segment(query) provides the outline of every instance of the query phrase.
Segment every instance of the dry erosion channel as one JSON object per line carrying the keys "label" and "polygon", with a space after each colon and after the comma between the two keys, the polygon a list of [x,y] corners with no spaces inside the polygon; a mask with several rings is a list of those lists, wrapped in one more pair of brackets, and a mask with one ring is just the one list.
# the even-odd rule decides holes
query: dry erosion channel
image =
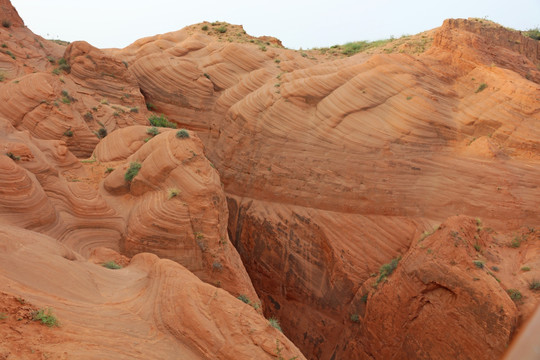
{"label": "dry erosion channel", "polygon": [[440,27],[413,36],[300,51],[285,49],[275,37],[252,37],[238,25],[207,21],[178,31],[141,39],[122,49],[99,49],[84,41],[69,43],[44,39],[28,29],[8,0],[0,0],[0,333],[0,359],[439,359],[537,359],[540,313],[535,314],[540,297],[540,33],[512,30],[483,19],[447,19]]}

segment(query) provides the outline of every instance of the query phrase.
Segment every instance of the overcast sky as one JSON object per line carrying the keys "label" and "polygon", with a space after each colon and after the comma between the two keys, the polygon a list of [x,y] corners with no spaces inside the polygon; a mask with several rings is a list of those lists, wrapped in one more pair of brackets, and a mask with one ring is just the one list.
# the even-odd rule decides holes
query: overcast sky
{"label": "overcast sky", "polygon": [[28,27],[35,33],[44,37],[69,41],[84,40],[99,48],[125,47],[139,38],[181,29],[185,26],[204,21],[224,21],[235,24],[241,24],[248,33],[255,36],[268,35],[279,38],[285,46],[293,49],[320,47],[360,40],[375,40],[407,34],[414,34],[440,26],[445,18],[486,17],[505,26],[523,30],[540,26],[540,0],[460,0],[446,1],[424,0],[329,0],[325,1],[283,0],[199,0],[182,1],[164,0],[141,1],[137,0],[11,0]]}

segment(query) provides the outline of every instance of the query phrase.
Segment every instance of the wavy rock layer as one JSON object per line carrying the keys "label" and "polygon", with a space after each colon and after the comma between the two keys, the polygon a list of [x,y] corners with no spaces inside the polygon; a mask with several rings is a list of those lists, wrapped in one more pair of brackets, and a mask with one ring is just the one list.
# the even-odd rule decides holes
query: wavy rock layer
{"label": "wavy rock layer", "polygon": [[[90,323],[97,342],[82,348],[100,352],[137,337],[142,359],[148,357],[148,343],[162,358],[176,352],[188,358],[225,358],[236,352],[251,358],[296,356],[295,348],[282,337],[248,324],[267,324],[255,311],[215,287],[249,298],[255,308],[260,297],[265,314],[279,317],[288,336],[312,359],[417,357],[446,358],[458,350],[466,357],[489,358],[500,356],[516,328],[538,305],[538,293],[526,289],[538,273],[538,197],[540,120],[537,42],[481,20],[448,20],[442,27],[404,41],[388,43],[382,50],[346,57],[283,49],[275,39],[249,37],[241,27],[221,23],[201,24],[168,34],[142,39],[122,50],[99,50],[82,41],[65,46],[40,39],[24,27],[0,28],[0,40],[8,46],[0,53],[0,69],[5,77],[0,89],[0,147],[8,154],[0,162],[0,222],[40,233],[38,244],[58,241],[43,254],[62,254],[61,266],[40,266],[55,274],[78,274],[66,261],[87,280],[62,290],[61,300],[47,300],[56,287],[41,272],[39,284],[10,269],[5,276],[11,288],[3,288],[8,310],[19,292],[38,304],[53,302],[76,329],[77,316]],[[188,139],[178,138],[173,130],[160,129],[160,135],[149,134],[147,108],[190,130]],[[122,340],[99,324],[96,312],[138,324]],[[496,235],[486,234],[466,218],[451,219],[439,231],[417,244],[421,235],[457,213],[480,218]],[[374,287],[381,265],[402,255],[395,273]],[[127,266],[132,255],[132,264],[115,274],[94,265],[111,258]],[[442,329],[427,320],[434,317],[448,325],[448,344],[436,336]],[[124,177],[131,162],[142,166],[131,180]],[[507,289],[519,290],[524,296],[515,305],[509,298]],[[136,357],[132,347],[121,346],[119,356]],[[157,260],[154,255],[137,255],[148,250],[171,260]],[[245,322],[242,308],[258,317]],[[69,342],[87,344],[72,333]],[[80,355],[78,346],[69,345],[69,351]],[[455,232],[460,242],[448,242]],[[290,352],[279,354],[280,343]],[[90,157],[81,163],[76,157]]]}
{"label": "wavy rock layer", "polygon": [[[356,325],[347,318],[360,288],[381,265],[405,252],[424,230],[429,230],[456,213],[480,218],[504,233],[539,223],[537,192],[540,107],[535,100],[539,90],[537,42],[491,23],[475,20],[448,20],[439,28],[422,36],[429,49],[421,54],[363,54],[331,61],[313,51],[307,55],[278,48],[242,43],[215,42],[213,35],[191,28],[138,41],[125,49],[112,51],[111,55],[128,60],[146,98],[176,123],[198,130],[211,160],[219,170],[229,198],[229,231],[268,313],[281,318],[285,333],[313,358],[328,359],[342,351],[336,329],[356,330]],[[533,295],[518,306],[529,315],[539,300]],[[505,330],[498,345],[491,348],[492,354],[500,354],[511,332]],[[479,294],[463,299],[464,304],[479,302]],[[347,339],[355,349],[365,346],[360,340]],[[508,325],[517,320],[515,312],[508,312]],[[305,319],[295,320],[300,308]]]}
{"label": "wavy rock layer", "polygon": [[[501,264],[499,256],[503,254],[506,259],[512,258],[505,245],[498,244],[497,236],[485,231],[473,218],[453,217],[444,223],[432,234],[415,243],[400,261],[395,273],[386,278],[374,280],[357,294],[356,309],[360,314],[357,327],[350,333],[362,346],[341,341],[338,357],[351,358],[443,358],[467,359],[472,358],[497,358],[504,352],[515,329],[518,313],[516,305],[507,294],[508,286],[513,286],[522,281],[509,269]],[[532,292],[519,284],[518,289],[526,296],[535,296]],[[534,234],[530,239],[537,244],[539,234]],[[442,327],[452,329],[451,333],[443,331]],[[403,311],[393,311],[389,309],[403,309]]]}
{"label": "wavy rock layer", "polygon": [[[0,307],[4,315],[3,321],[10,325],[1,327],[0,354],[23,358],[78,358],[85,359],[111,357],[122,359],[146,359],[150,358],[171,359],[183,358],[196,359],[275,359],[278,355],[305,359],[292,343],[281,333],[275,329],[250,306],[236,299],[227,292],[204,283],[179,264],[150,254],[140,254],[133,258],[129,266],[120,270],[112,270],[84,261],[75,261],[66,258],[65,249],[53,239],[28,230],[6,226],[0,232],[0,258],[5,267],[1,277],[4,292],[0,296]],[[54,307],[54,314],[60,323],[60,328],[50,329],[31,321],[32,309]],[[23,271],[19,270],[18,265],[29,258],[33,259]]]}
{"label": "wavy rock layer", "polygon": [[[125,221],[126,227],[120,243],[120,250],[129,256],[142,252],[151,252],[161,257],[171,259],[185,266],[204,281],[220,286],[234,294],[244,294],[257,303],[257,296],[238,254],[228,239],[227,230],[228,211],[225,198],[217,172],[206,158],[201,141],[192,132],[189,138],[179,138],[176,131],[161,128],[159,135],[148,134],[150,127],[134,126],[114,132],[103,140],[94,153],[98,162],[116,160],[114,170],[104,179],[101,194],[111,203],[115,203]],[[133,163],[140,163],[140,169],[132,181],[126,181],[125,174]],[[97,165],[95,171],[108,167],[107,163]]]}

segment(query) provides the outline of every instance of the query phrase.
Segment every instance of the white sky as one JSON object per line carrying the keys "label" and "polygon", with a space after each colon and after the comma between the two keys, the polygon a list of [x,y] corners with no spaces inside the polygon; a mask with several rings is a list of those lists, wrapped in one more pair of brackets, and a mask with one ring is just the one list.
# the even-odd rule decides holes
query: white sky
{"label": "white sky", "polygon": [[332,0],[328,1],[310,0],[196,0],[184,1],[162,0],[141,1],[136,0],[11,0],[28,27],[35,33],[44,37],[69,41],[84,40],[99,48],[124,47],[140,38],[181,29],[185,26],[204,21],[223,21],[241,25],[252,36],[270,35],[282,40],[284,46],[294,49],[320,47],[360,40],[375,40],[408,34],[414,34],[440,26],[445,18],[484,17],[508,27],[523,30],[540,26],[540,0],[450,0],[445,1],[429,0]]}

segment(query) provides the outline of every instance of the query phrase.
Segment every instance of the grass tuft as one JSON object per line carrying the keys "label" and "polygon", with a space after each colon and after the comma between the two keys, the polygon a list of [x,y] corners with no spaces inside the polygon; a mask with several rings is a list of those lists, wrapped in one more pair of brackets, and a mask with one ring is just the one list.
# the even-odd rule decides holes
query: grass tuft
{"label": "grass tuft", "polygon": [[524,35],[531,38],[535,40],[540,40],[540,28],[537,27],[537,28],[530,29],[526,31],[523,32]]}
{"label": "grass tuft", "polygon": [[246,295],[242,294],[237,297],[237,299],[238,299],[247,304],[250,304],[251,301],[250,300]]}
{"label": "grass tuft", "polygon": [[481,83],[475,92],[476,93],[478,93],[486,89],[487,88],[487,84],[485,83]]}
{"label": "grass tuft", "polygon": [[104,263],[103,264],[102,266],[109,269],[114,269],[114,270],[123,268],[122,267],[122,266],[118,264],[114,261],[108,261]]}
{"label": "grass tuft", "polygon": [[374,286],[376,287],[381,281],[385,280],[388,276],[392,274],[395,269],[396,269],[400,259],[399,257],[394,259],[392,259],[389,263],[381,265],[379,272],[379,276]]}
{"label": "grass tuft", "polygon": [[57,327],[60,325],[56,317],[52,314],[52,309],[48,308],[46,309],[40,309],[34,312],[32,318],[35,321],[41,321],[41,323],[49,327]]}
{"label": "grass tuft", "polygon": [[180,190],[175,188],[171,189],[169,189],[168,194],[168,200],[172,199],[174,197],[178,196],[180,194]]}
{"label": "grass tuft", "polygon": [[512,300],[514,301],[518,301],[518,300],[522,299],[522,295],[520,291],[516,289],[508,289],[507,292]]}
{"label": "grass tuft", "polygon": [[146,133],[150,135],[155,136],[159,134],[159,129],[157,127],[153,126],[153,127],[147,129]]}
{"label": "grass tuft", "polygon": [[131,162],[129,167],[124,177],[127,182],[131,182],[133,179],[138,173],[142,166],[142,164],[138,162]]}
{"label": "grass tuft", "polygon": [[270,325],[275,328],[281,332],[283,332],[278,319],[274,318],[275,317],[270,317],[268,320]]}
{"label": "grass tuft", "polygon": [[483,261],[479,260],[474,260],[473,263],[476,267],[481,269],[484,268],[484,264],[485,264]]}
{"label": "grass tuft", "polygon": [[19,161],[21,159],[20,156],[15,155],[11,152],[7,152],[9,153],[6,153],[6,157],[7,156],[13,160],[15,161]]}
{"label": "grass tuft", "polygon": [[168,120],[163,114],[159,116],[152,114],[148,119],[151,125],[155,127],[159,127],[176,128],[177,126],[176,124],[169,121]]}
{"label": "grass tuft", "polygon": [[181,129],[176,133],[176,137],[181,139],[185,139],[190,138],[189,132],[185,129]]}
{"label": "grass tuft", "polygon": [[528,282],[529,286],[529,289],[535,291],[539,291],[540,289],[540,281],[536,279],[534,279]]}

